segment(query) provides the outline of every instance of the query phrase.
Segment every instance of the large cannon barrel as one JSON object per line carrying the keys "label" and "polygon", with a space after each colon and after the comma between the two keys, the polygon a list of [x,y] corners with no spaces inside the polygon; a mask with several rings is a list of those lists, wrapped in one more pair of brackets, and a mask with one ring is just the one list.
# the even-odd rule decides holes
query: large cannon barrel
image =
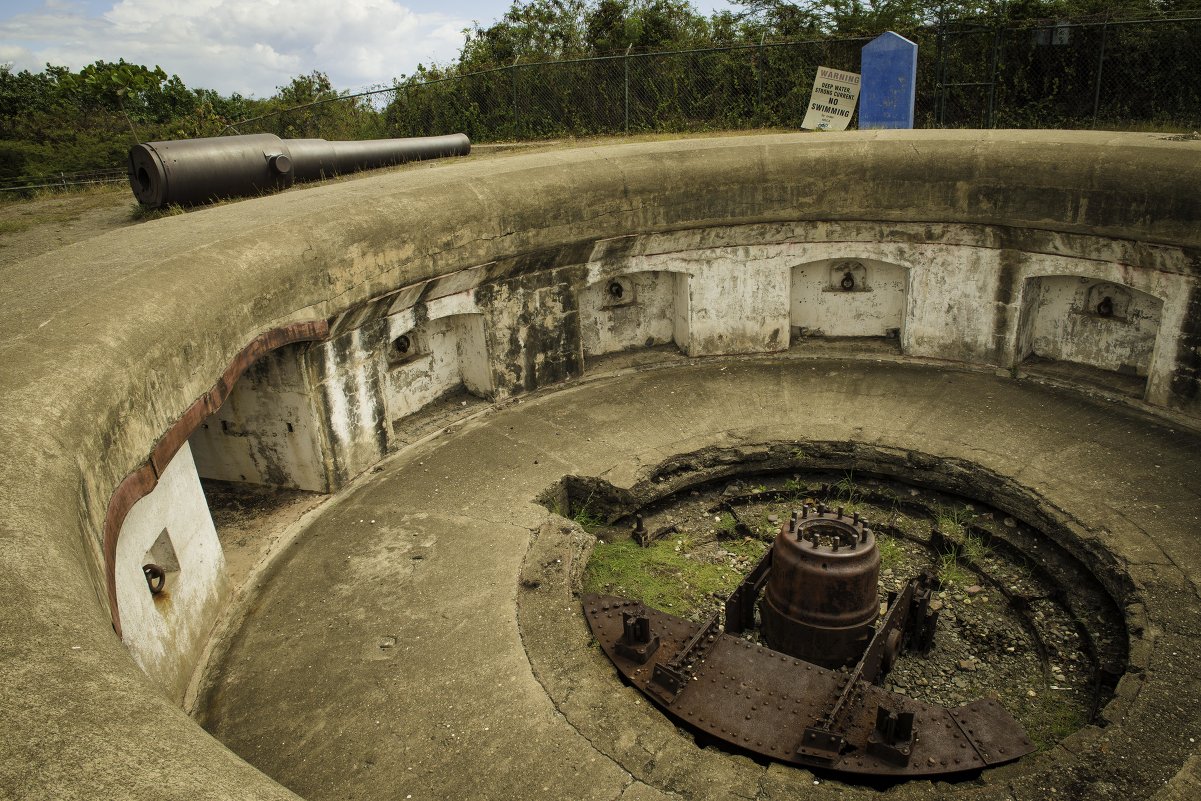
{"label": "large cannon barrel", "polygon": [[271,134],[246,135],[143,143],[130,148],[128,167],[130,184],[137,201],[147,206],[160,207],[171,204],[185,205],[263,193],[285,188],[298,181],[314,180],[335,175],[407,162],[470,153],[470,141],[464,133],[433,137],[333,142],[321,139],[283,139]]}

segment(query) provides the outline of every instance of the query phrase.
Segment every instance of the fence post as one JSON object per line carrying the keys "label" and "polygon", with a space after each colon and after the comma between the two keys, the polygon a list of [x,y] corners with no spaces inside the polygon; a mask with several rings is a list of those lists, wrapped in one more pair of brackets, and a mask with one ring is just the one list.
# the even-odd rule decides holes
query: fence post
{"label": "fence post", "polygon": [[518,54],[510,68],[511,75],[512,97],[513,137],[519,138],[519,120],[518,97],[517,74],[517,66],[521,56]]}
{"label": "fence post", "polygon": [[1107,41],[1108,21],[1103,22],[1101,42],[1099,50],[1096,80],[1094,94],[1094,106],[1092,118],[1091,128],[1095,129],[1097,125],[1097,120],[1099,112],[1099,105],[1102,82],[1103,68]]}
{"label": "fence post", "polygon": [[632,43],[627,48],[623,59],[624,71],[624,126],[625,134],[628,135],[630,127],[630,76],[629,67],[630,55],[633,46]]}
{"label": "fence post", "polygon": [[945,51],[946,47],[945,34],[945,17],[940,14],[936,36],[936,51],[934,121],[937,128],[945,127],[945,111],[946,99]]}
{"label": "fence post", "polygon": [[766,34],[765,30],[761,35],[756,62],[757,62],[758,106],[755,117],[758,117],[758,124],[764,124],[766,117],[764,103],[764,95],[763,80],[765,51],[764,47]]}
{"label": "fence post", "polygon": [[1000,54],[1002,43],[1002,29],[1001,20],[998,20],[994,32],[993,46],[991,56],[986,127],[991,129],[996,127],[995,116],[995,98]]}

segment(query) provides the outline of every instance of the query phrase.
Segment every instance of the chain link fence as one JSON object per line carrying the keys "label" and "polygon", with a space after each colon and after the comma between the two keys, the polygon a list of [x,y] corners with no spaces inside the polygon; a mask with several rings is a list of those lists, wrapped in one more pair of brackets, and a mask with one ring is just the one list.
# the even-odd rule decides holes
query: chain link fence
{"label": "chain link fence", "polygon": [[[359,117],[370,106],[380,113],[376,136],[418,136],[462,131],[478,142],[612,134],[800,127],[818,65],[859,72],[860,50],[872,37],[727,46],[676,52],[634,53],[551,62],[512,65],[418,83],[408,83],[342,101],[357,107]],[[1194,131],[1201,126],[1201,16],[1146,20],[1094,20],[1018,26],[958,22],[907,33],[919,46],[915,110],[917,127],[1116,129]],[[307,106],[236,130],[269,130],[284,136],[354,137],[346,114]]]}
{"label": "chain link fence", "polygon": [[[228,125],[226,133],[272,132],[286,138],[320,137],[333,140],[434,135],[462,131],[476,142],[517,141],[573,136],[800,127],[818,65],[859,72],[861,49],[872,37],[733,45],[675,52],[637,52],[543,63],[517,63],[493,69],[342,95]],[[1149,20],[1081,20],[1019,26],[960,21],[904,33],[919,45],[915,111],[915,127],[1100,129],[1193,132],[1201,130],[1201,14]],[[3,181],[0,193],[118,181],[123,168],[106,171]]]}

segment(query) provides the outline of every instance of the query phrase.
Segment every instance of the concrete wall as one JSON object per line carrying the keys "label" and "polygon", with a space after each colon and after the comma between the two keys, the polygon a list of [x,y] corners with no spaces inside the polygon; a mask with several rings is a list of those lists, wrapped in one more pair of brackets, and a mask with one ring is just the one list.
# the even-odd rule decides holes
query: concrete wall
{"label": "concrete wall", "polygon": [[[687,291],[687,274],[660,271],[628,273],[595,281],[582,289],[579,294],[582,346],[586,357],[643,347],[650,347],[684,340],[683,350],[687,349],[687,335],[685,330],[677,340],[677,324],[682,322],[686,328],[686,315],[676,316],[676,296]],[[610,289],[615,286],[620,289],[620,296]]]}
{"label": "concrete wall", "polygon": [[[1088,365],[1125,374],[1146,377],[1150,371],[1161,321],[1163,301],[1138,290],[1082,276],[1047,276],[1030,279],[1024,289],[1027,298],[1020,336],[1022,357],[1031,355]],[[1097,312],[1107,297],[1109,301],[1108,315]]]}
{"label": "concrete wall", "polygon": [[[1088,234],[1010,248],[1007,231],[990,226],[841,222],[730,226],[619,237],[524,258],[469,267],[437,280],[407,287],[347,312],[326,344],[277,355],[241,381],[226,408],[194,440],[232,442],[221,477],[335,490],[394,450],[397,426],[432,402],[460,388],[496,400],[580,375],[587,357],[674,342],[688,356],[775,352],[787,348],[796,336],[896,337],[904,354],[1005,367],[1018,366],[1030,353],[1148,377],[1146,399],[1159,405],[1168,403],[1177,356],[1170,346],[1154,347],[1160,325],[1180,327],[1194,279],[1178,271],[1130,268],[1128,245]],[[1080,311],[1104,288],[1116,299],[1117,313],[1110,320]],[[282,420],[303,420],[307,402],[317,419],[283,435]],[[216,457],[205,449],[202,470],[213,476]],[[1179,253],[1157,256],[1184,268]],[[285,451],[272,442],[305,444]],[[396,349],[403,336],[409,350]]]}
{"label": "concrete wall", "polygon": [[[0,317],[0,538],[6,543],[0,573],[8,601],[0,612],[0,703],[11,736],[0,762],[0,786],[36,787],[44,796],[173,797],[284,798],[287,793],[234,757],[161,699],[163,683],[146,681],[129,648],[114,636],[106,582],[106,543],[117,533],[116,561],[141,558],[149,544],[108,528],[140,490],[136,482],[160,440],[215,383],[249,341],[275,327],[305,321],[330,321],[333,335],[306,357],[315,406],[329,422],[322,457],[339,482],[374,463],[387,450],[389,415],[379,364],[391,345],[388,315],[473,288],[483,326],[492,390],[498,397],[562,380],[584,369],[580,292],[613,273],[674,273],[673,338],[688,354],[777,351],[788,345],[793,267],[829,259],[873,260],[903,267],[910,278],[901,343],[904,353],[1001,368],[1020,363],[1022,312],[1031,278],[1079,275],[1120,284],[1163,300],[1158,337],[1147,370],[1147,406],[1201,420],[1201,145],[1150,134],[984,131],[897,131],[723,138],[583,148],[397,171],[142,223],[6,267],[6,315]],[[44,592],[46,572],[55,576],[55,593]],[[213,292],[195,293],[198,274]]]}
{"label": "concrete wall", "polygon": [[824,259],[793,267],[791,273],[791,325],[809,335],[844,337],[883,337],[902,328],[906,318],[907,282],[906,268],[874,259]]}
{"label": "concrete wall", "polygon": [[[483,315],[477,311],[459,311],[444,304],[423,311],[424,322],[418,323],[415,310],[411,309],[388,318],[389,340],[393,345],[383,361],[384,376],[383,388],[387,418],[393,425],[449,392],[462,388],[480,397],[491,396],[491,376],[485,340]],[[402,337],[409,338],[409,352],[399,353],[395,343]],[[446,316],[432,317],[444,311]]]}
{"label": "concrete wall", "polygon": [[199,475],[205,478],[327,492],[331,489],[323,462],[322,417],[316,408],[305,359],[306,345],[293,345],[270,352],[253,364],[234,385],[228,398],[189,438]]}
{"label": "concrete wall", "polygon": [[[122,615],[123,641],[136,662],[155,686],[162,689],[174,702],[180,702],[227,593],[228,586],[223,555],[189,447],[186,443],[163,472],[155,489],[132,506],[122,528],[116,555],[116,589]],[[141,568],[148,563],[155,563],[168,570],[164,590],[153,596]]]}

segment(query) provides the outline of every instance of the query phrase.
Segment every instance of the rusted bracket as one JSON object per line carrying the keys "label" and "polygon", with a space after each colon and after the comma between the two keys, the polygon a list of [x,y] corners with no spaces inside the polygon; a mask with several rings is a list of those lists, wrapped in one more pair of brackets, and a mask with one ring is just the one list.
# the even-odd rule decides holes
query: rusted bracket
{"label": "rusted bracket", "polygon": [[770,547],[756,565],[728,597],[725,606],[725,631],[733,635],[754,627],[754,614],[756,601],[767,581],[770,572],[772,549]]}
{"label": "rusted bracket", "polygon": [[661,527],[652,532],[645,528],[642,515],[635,515],[635,522],[632,532],[633,539],[641,546],[645,547],[671,533],[678,532],[678,526],[674,524]]}
{"label": "rusted bracket", "polygon": [[678,695],[687,685],[697,663],[701,661],[706,653],[721,633],[718,624],[718,615],[714,612],[697,630],[680,651],[675,654],[666,664],[656,663],[652,673],[652,689],[660,694],[661,700],[668,704],[673,703]]}
{"label": "rusted bracket", "polygon": [[[619,597],[586,595],[583,600],[585,616],[596,639],[624,678],[680,723],[747,750],[789,764],[826,768],[841,773],[900,778],[934,777],[971,771],[1011,761],[1033,750],[1033,744],[1000,704],[988,698],[951,710],[892,693],[846,672],[826,669],[717,630],[715,615],[700,625]],[[658,637],[661,645],[643,661],[622,654],[617,647],[640,617],[646,619],[646,629],[633,632],[631,638]],[[830,700],[845,698],[846,715],[840,728],[826,729],[805,722],[829,720]],[[900,594],[893,605],[899,613],[912,599]],[[888,634],[904,635],[904,628],[891,627]],[[871,674],[870,662],[858,676]]]}

